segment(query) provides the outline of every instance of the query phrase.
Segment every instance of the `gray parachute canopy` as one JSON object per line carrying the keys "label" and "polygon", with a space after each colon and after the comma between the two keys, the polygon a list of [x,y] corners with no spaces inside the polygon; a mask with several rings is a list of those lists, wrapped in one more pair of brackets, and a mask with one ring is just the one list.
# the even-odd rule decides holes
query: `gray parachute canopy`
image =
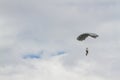
{"label": "gray parachute canopy", "polygon": [[99,36],[97,34],[93,33],[84,33],[80,35],[77,37],[77,40],[82,41],[84,40],[89,36],[93,38],[97,38]]}

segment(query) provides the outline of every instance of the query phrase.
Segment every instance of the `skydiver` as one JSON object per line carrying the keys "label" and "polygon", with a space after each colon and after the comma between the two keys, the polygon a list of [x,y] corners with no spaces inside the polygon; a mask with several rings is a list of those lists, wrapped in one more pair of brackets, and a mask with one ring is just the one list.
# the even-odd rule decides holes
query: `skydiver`
{"label": "skydiver", "polygon": [[88,54],[88,48],[86,48],[86,57]]}

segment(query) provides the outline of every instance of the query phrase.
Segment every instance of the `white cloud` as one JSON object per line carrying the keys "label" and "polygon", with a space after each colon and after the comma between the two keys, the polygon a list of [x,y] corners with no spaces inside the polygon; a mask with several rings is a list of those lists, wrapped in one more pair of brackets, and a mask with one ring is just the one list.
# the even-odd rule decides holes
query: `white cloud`
{"label": "white cloud", "polygon": [[[119,80],[119,67],[119,44],[119,32],[120,34],[119,27],[120,14],[119,8],[120,8],[118,0],[90,0],[62,0],[58,1],[54,0],[50,1],[46,0],[45,1],[37,0],[29,0],[31,1],[25,0],[11,0],[9,1],[5,0],[1,0],[0,3],[0,47],[0,79],[3,80],[22,80],[49,80],[47,79],[54,80],[69,80],[73,80],[73,79],[77,80],[81,79],[82,80]],[[59,57],[46,58],[42,60],[23,60],[21,57],[27,53],[37,53],[44,49],[46,57],[47,55],[54,54],[60,51],[68,52],[64,55]],[[77,36],[83,32],[93,32],[98,33],[100,37],[94,40],[89,38],[83,43],[76,40]],[[84,56],[84,48],[89,45],[89,53],[88,57]]]}
{"label": "white cloud", "polygon": [[[13,66],[2,67],[1,70],[1,74],[0,72],[1,76],[0,79],[7,80],[12,79],[13,80],[17,80],[15,79],[22,80],[20,79],[27,80],[25,79],[34,80],[40,80],[38,79],[46,80],[50,79],[50,80],[54,79],[53,80],[59,79],[57,80],[62,80],[60,79],[64,80],[68,79],[71,80],[75,79],[77,80],[81,79],[86,80],[92,79],[90,80],[94,79],[92,80],[105,80],[105,79],[99,76],[89,75],[87,74],[87,70],[90,66],[92,64],[90,64],[83,62],[79,65],[80,66],[70,70],[65,68],[64,67],[59,61],[59,58],[53,58],[55,59],[41,60],[35,60],[27,62],[26,60],[27,63],[31,64],[31,66],[29,65],[30,66],[26,65]],[[81,67],[81,68],[78,67],[82,66]],[[8,78],[9,76],[9,79]]]}

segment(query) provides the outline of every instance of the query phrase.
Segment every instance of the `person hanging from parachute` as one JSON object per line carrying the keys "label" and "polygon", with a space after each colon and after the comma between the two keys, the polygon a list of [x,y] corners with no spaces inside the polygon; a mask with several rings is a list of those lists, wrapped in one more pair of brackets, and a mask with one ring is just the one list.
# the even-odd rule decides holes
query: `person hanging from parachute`
{"label": "person hanging from parachute", "polygon": [[[80,35],[77,37],[78,42],[79,41],[83,41],[84,40],[89,36],[93,38],[97,38],[99,36],[97,34],[93,33],[84,33]],[[86,49],[86,56],[87,56],[89,52],[87,47]]]}
{"label": "person hanging from parachute", "polygon": [[88,48],[86,48],[86,57],[88,54]]}

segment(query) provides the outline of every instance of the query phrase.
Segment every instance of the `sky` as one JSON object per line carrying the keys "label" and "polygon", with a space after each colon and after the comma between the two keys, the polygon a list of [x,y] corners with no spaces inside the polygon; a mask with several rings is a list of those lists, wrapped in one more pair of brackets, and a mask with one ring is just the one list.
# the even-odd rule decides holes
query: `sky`
{"label": "sky", "polygon": [[[120,75],[120,53],[119,55],[120,49],[120,36],[119,38],[120,30],[120,0],[0,0],[0,80],[119,80],[120,78],[119,73]],[[86,32],[96,33],[100,36],[96,39],[93,39],[89,37],[83,42],[77,41],[76,38],[81,34]],[[87,57],[85,55],[85,49],[87,46],[89,49],[89,53]]]}

